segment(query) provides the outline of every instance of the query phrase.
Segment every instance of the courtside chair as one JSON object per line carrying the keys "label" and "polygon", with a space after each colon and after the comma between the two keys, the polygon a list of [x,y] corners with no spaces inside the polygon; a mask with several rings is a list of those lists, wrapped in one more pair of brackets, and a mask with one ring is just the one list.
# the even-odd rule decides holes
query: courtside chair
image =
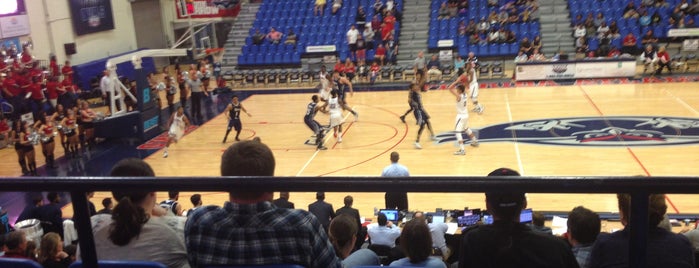
{"label": "courtside chair", "polygon": [[[99,268],[168,268],[162,264],[157,262],[141,261],[112,261],[102,260],[98,262]],[[71,268],[84,268],[82,261],[76,261],[68,267]]]}
{"label": "courtside chair", "polygon": [[12,258],[0,258],[0,267],[5,268],[42,268],[42,266],[38,263],[34,261],[26,259]]}

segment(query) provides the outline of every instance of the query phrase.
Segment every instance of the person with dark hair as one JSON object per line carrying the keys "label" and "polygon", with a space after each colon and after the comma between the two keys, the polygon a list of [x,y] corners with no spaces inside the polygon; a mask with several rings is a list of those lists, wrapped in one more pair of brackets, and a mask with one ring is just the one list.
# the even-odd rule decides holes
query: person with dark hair
{"label": "person with dark hair", "polygon": [[97,214],[111,214],[114,204],[113,206],[112,198],[107,197],[102,200],[103,209],[97,211]]}
{"label": "person with dark hair", "polygon": [[[229,192],[229,202],[224,203],[224,207],[208,206],[197,209],[190,215],[185,228],[185,237],[189,261],[192,267],[201,267],[209,265],[235,265],[296,264],[311,268],[334,268],[341,267],[341,263],[319,221],[308,211],[277,208],[271,204],[274,192],[263,189],[234,189]],[[271,149],[260,141],[241,141],[232,145],[224,152],[221,161],[221,176],[274,176],[276,162]]]}
{"label": "person with dark hair", "polygon": [[433,255],[441,255],[443,260],[448,260],[452,253],[451,250],[447,245],[445,235],[449,228],[447,224],[443,222],[436,223],[432,221],[432,217],[426,217],[424,213],[420,211],[416,211],[412,219],[420,219],[426,222],[430,232],[432,240]]}
{"label": "person with dark hair", "polygon": [[[493,224],[473,226],[463,231],[463,237],[459,257],[459,268],[474,267],[579,267],[575,257],[569,247],[563,240],[534,231],[527,225],[519,222],[519,217],[521,210],[527,207],[527,201],[524,192],[486,192],[486,208],[493,218]],[[500,168],[491,172],[488,176],[519,176],[518,172],[508,168]]]}
{"label": "person with dark hair", "polygon": [[38,208],[42,205],[43,200],[43,196],[39,193],[32,193],[31,195],[30,193],[31,204],[28,204],[23,210],[18,217],[15,223],[15,224],[22,221],[30,219],[34,219],[38,217],[36,213],[37,213]]}
{"label": "person with dark hair", "polygon": [[598,214],[588,209],[581,206],[578,206],[568,213],[566,240],[571,244],[573,253],[581,267],[588,267],[590,252],[595,241],[600,232],[601,226],[600,218]]}
{"label": "person with dark hair", "polygon": [[349,195],[344,198],[343,203],[344,201],[344,207],[338,209],[335,213],[338,216],[344,214],[351,216],[355,221],[357,226],[357,230],[356,234],[358,239],[360,239],[355,245],[355,249],[360,249],[363,243],[366,236],[366,228],[362,227],[360,215],[358,209],[352,208],[353,202],[353,197]]}
{"label": "person with dark hair", "polygon": [[410,100],[414,108],[413,112],[416,120],[416,124],[420,126],[419,127],[416,140],[413,146],[417,149],[422,149],[422,146],[420,144],[420,139],[426,125],[430,133],[430,136],[433,140],[435,136],[430,120],[429,122],[430,117],[424,108],[422,101],[422,96],[420,92],[421,88],[419,84],[415,83],[411,83],[410,86],[411,90],[410,95]]}
{"label": "person with dark hair", "polygon": [[[169,216],[158,216],[164,213],[156,207],[156,192],[130,192],[112,191],[113,196],[118,202],[111,215],[107,214],[97,214],[91,218],[95,244],[95,248],[98,260],[134,260],[159,262],[171,268],[177,267],[182,268],[190,267],[187,261],[187,256],[183,236],[183,229],[186,218]],[[151,167],[141,159],[129,158],[120,161],[112,168],[110,176],[147,177],[154,177],[155,175]]]}
{"label": "person with dark hair", "polygon": [[400,235],[400,230],[398,227],[394,226],[393,222],[387,220],[387,216],[380,212],[377,216],[377,220],[378,226],[376,226],[367,230],[372,245],[380,245],[387,246],[391,248],[396,248],[396,240]]}
{"label": "person with dark hair", "polygon": [[535,231],[551,235],[553,235],[552,229],[549,227],[545,226],[545,216],[542,212],[536,211],[535,210],[532,214],[532,221],[531,228]]}
{"label": "person with dark hair", "polygon": [[[383,169],[381,177],[408,177],[410,176],[408,168],[398,163],[400,156],[398,152],[394,151],[390,155],[391,164]],[[408,210],[408,198],[406,192],[385,192],[385,208],[389,209]]]}
{"label": "person with dark hair", "polygon": [[429,229],[424,219],[419,218],[410,221],[404,226],[400,236],[400,245],[407,257],[394,261],[389,266],[405,266],[418,267],[441,268],[446,268],[445,264],[441,259],[434,257],[430,257],[432,250],[432,240]]}
{"label": "person with dark hair", "polygon": [[5,235],[5,241],[4,241],[6,249],[4,253],[3,257],[8,258],[16,258],[29,259],[26,254],[27,244],[28,242],[25,233],[21,231],[13,231]]}
{"label": "person with dark hair", "polygon": [[53,232],[49,232],[42,237],[40,247],[38,251],[38,256],[37,261],[45,268],[68,268],[72,262],[71,258],[67,253],[63,251],[63,244],[59,235]]}
{"label": "person with dark hair", "polygon": [[222,143],[226,143],[228,135],[231,131],[231,129],[235,129],[236,133],[235,140],[240,142],[239,136],[241,132],[242,128],[242,124],[240,119],[240,115],[241,111],[245,113],[251,118],[251,115],[243,106],[240,102],[238,96],[234,95],[230,104],[228,104],[224,113],[228,119],[228,126],[222,142]]}
{"label": "person with dark hair", "polygon": [[330,222],[336,215],[333,208],[332,204],[325,202],[325,192],[317,192],[316,197],[317,201],[313,203],[308,205],[308,211],[315,215],[318,220],[321,224],[327,233]]}
{"label": "person with dark hair", "polygon": [[318,95],[313,95],[310,102],[307,106],[306,112],[304,118],[304,123],[314,132],[315,138],[315,143],[319,150],[328,150],[323,144],[324,130],[320,123],[314,119],[314,118],[318,111],[323,111],[321,112],[328,113],[323,110],[324,106],[319,106],[318,104],[320,100]]}
{"label": "person with dark hair", "polygon": [[195,210],[203,206],[203,202],[200,194],[195,194],[191,196],[190,197],[190,202],[192,203],[193,207],[185,212],[184,211],[183,216],[189,216]]}
{"label": "person with dark hair", "polygon": [[57,192],[48,192],[46,197],[49,203],[37,208],[36,218],[42,223],[42,227],[45,232],[55,232],[59,234],[63,237],[63,222],[61,206],[61,198]]}
{"label": "person with dark hair", "polygon": [[294,209],[295,207],[294,203],[293,202],[289,202],[289,192],[280,192],[280,197],[272,202],[275,206],[279,208],[283,208]]}
{"label": "person with dark hair", "polygon": [[[646,262],[647,267],[695,267],[694,250],[688,239],[680,234],[675,234],[658,226],[663,219],[667,209],[664,194],[650,194],[648,202],[648,220]],[[617,194],[619,212],[624,229],[610,234],[604,233],[598,236],[591,250],[589,262],[589,267],[629,267],[629,248],[630,230],[629,225],[631,209],[631,196],[627,194]]]}
{"label": "person with dark hair", "polygon": [[372,265],[380,265],[380,260],[376,253],[369,249],[359,249],[355,251],[358,238],[356,234],[358,230],[355,221],[351,215],[347,214],[343,214],[337,216],[331,221],[328,232],[329,239],[337,255],[342,261],[342,268],[349,268],[357,266]]}
{"label": "person with dark hair", "polygon": [[169,199],[161,202],[160,203],[159,205],[167,211],[169,215],[180,216],[182,216],[182,208],[181,204],[178,203],[179,195],[179,191],[169,191],[168,194]]}
{"label": "person with dark hair", "polygon": [[184,104],[177,107],[175,114],[174,112],[168,121],[168,138],[166,146],[163,153],[163,157],[168,157],[168,151],[169,147],[172,143],[176,143],[182,138],[186,131],[186,128],[191,124],[189,119],[184,112]]}

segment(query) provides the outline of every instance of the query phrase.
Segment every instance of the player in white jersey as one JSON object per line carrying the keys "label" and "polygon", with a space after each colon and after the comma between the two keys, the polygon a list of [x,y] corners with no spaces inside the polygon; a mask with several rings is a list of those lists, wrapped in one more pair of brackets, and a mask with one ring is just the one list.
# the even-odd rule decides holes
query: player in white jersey
{"label": "player in white jersey", "polygon": [[176,113],[172,114],[171,118],[170,118],[168,123],[169,127],[168,137],[168,141],[163,154],[163,157],[166,158],[168,157],[168,149],[171,143],[177,143],[181,139],[185,132],[186,127],[190,124],[189,120],[184,113],[184,110],[182,106],[178,106]]}
{"label": "player in white jersey", "polygon": [[469,75],[469,91],[472,102],[475,107],[471,110],[478,113],[478,114],[482,114],[484,110],[484,105],[479,104],[478,100],[479,92],[479,86],[476,71],[472,64],[468,64],[465,73]]}
{"label": "player in white jersey", "polygon": [[320,79],[320,91],[319,89],[320,100],[326,103],[330,99],[331,93],[330,95],[331,90],[332,92],[333,86],[330,74],[326,74],[325,76],[321,76]]}
{"label": "player in white jersey", "polygon": [[337,137],[337,142],[340,143],[342,142],[342,125],[344,122],[342,115],[343,108],[342,103],[338,96],[337,91],[331,91],[331,98],[329,99],[327,104],[329,109],[330,117],[330,126],[334,131],[334,136]]}
{"label": "player in white jersey", "polygon": [[465,132],[469,137],[471,141],[470,145],[476,147],[478,146],[478,142],[473,132],[468,125],[468,112],[467,108],[468,96],[465,90],[465,85],[456,85],[456,90],[452,87],[450,91],[456,98],[456,109],[457,113],[455,121],[455,135],[457,140],[459,144],[460,149],[453,154],[458,155],[465,155],[464,141],[462,135]]}

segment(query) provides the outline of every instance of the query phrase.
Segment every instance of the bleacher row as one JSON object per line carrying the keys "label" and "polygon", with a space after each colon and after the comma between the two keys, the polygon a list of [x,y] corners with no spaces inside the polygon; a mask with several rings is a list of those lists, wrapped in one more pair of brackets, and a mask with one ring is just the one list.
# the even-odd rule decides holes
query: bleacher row
{"label": "bleacher row", "polygon": [[[594,18],[600,13],[604,16],[607,26],[616,21],[619,31],[620,38],[613,38],[610,44],[615,47],[620,48],[622,44],[621,39],[629,33],[632,33],[637,39],[637,46],[641,48],[641,37],[651,30],[656,38],[665,39],[669,30],[675,27],[668,22],[674,11],[674,7],[680,3],[680,0],[666,0],[667,5],[655,6],[641,6],[642,0],[624,1],[612,1],[584,0],[568,0],[568,5],[573,25],[577,24],[576,18],[581,17],[584,19],[591,13]],[[646,26],[642,26],[639,18],[633,17],[624,18],[624,11],[629,2],[633,2],[636,9],[640,14],[643,10],[647,11],[649,16],[656,14],[661,18],[658,24]],[[599,40],[596,36],[587,40],[590,50],[596,50],[599,45]],[[687,20],[692,19],[696,21],[699,20],[699,14],[695,15],[686,15],[683,19]]]}
{"label": "bleacher row", "polygon": [[[336,14],[332,14],[332,1],[328,1],[322,16],[314,16],[313,11],[315,0],[266,0],[261,5],[241,53],[238,57],[238,64],[244,66],[290,64],[296,65],[301,64],[301,56],[305,53],[308,46],[334,45],[339,53],[340,57],[343,61],[350,55],[346,34],[351,25],[355,24],[357,10],[360,5],[364,8],[369,22],[374,15],[381,17],[380,13],[375,15],[372,5],[375,1],[365,0],[345,0]],[[267,41],[260,45],[253,44],[252,37],[256,30],[266,35],[272,27],[284,34],[280,44],[272,44]],[[287,34],[290,29],[297,35],[296,45],[285,45]],[[396,9],[402,12],[403,4],[402,0],[395,0]],[[400,23],[396,21],[394,37],[398,38],[400,31]],[[373,60],[374,50],[370,49],[366,52],[368,61]]]}
{"label": "bleacher row", "polygon": [[[428,49],[435,49],[440,48],[439,43],[440,40],[452,40],[460,56],[465,57],[469,52],[473,52],[481,57],[496,56],[507,56],[516,55],[519,49],[519,41],[526,37],[531,40],[540,34],[540,25],[538,21],[511,23],[491,26],[497,29],[502,27],[515,33],[517,42],[509,44],[497,44],[493,43],[489,44],[469,45],[469,37],[466,35],[458,35],[459,24],[462,22],[468,23],[471,19],[478,23],[482,18],[487,18],[492,11],[498,12],[498,7],[487,7],[487,0],[469,0],[468,11],[461,13],[456,17],[443,19],[439,19],[439,10],[441,5],[448,0],[436,0],[431,2],[429,35],[428,42]],[[504,0],[499,0],[500,7],[510,1]],[[521,13],[524,7],[518,6],[517,10]]]}

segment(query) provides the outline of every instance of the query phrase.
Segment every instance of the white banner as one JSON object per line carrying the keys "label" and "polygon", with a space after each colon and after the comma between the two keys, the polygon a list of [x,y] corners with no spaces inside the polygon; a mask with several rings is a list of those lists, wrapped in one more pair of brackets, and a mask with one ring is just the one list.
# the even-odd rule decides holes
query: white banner
{"label": "white banner", "polygon": [[515,67],[517,71],[516,76],[516,81],[539,80],[553,80],[568,79],[591,78],[631,77],[635,75],[636,69],[636,62],[633,60],[627,60],[623,61],[587,61],[573,62],[555,62],[536,64],[520,64]]}
{"label": "white banner", "polygon": [[684,28],[680,29],[672,29],[668,30],[668,32],[667,36],[670,37],[680,37],[695,36],[699,36],[699,28]]}
{"label": "white banner", "polygon": [[320,46],[307,46],[306,48],[306,52],[309,53],[313,53],[330,52],[334,52],[337,50],[336,49],[335,45],[322,45]]}
{"label": "white banner", "polygon": [[29,23],[27,15],[18,15],[16,16],[0,17],[0,38],[7,38],[19,36],[30,35],[30,30]]}

